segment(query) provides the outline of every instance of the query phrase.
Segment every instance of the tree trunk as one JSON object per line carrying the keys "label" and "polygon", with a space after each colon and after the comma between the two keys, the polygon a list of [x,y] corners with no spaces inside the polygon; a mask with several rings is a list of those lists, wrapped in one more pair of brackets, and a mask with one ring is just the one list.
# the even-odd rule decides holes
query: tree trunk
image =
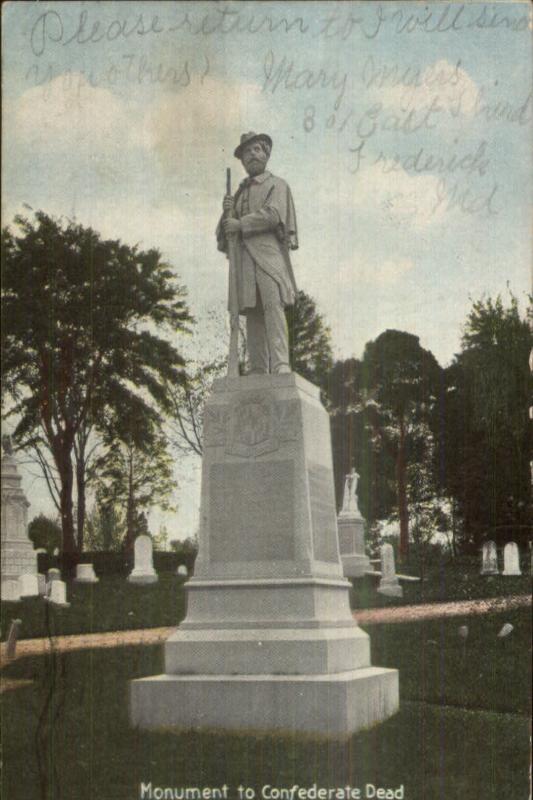
{"label": "tree trunk", "polygon": [[127,527],[125,541],[125,549],[127,553],[133,551],[134,537],[135,509],[133,482],[133,457],[130,452],[129,464],[128,485],[127,512],[127,516],[126,523]]}
{"label": "tree trunk", "polygon": [[398,504],[400,528],[399,554],[401,560],[407,557],[409,548],[409,518],[408,513],[407,490],[406,462],[405,453],[405,426],[404,419],[400,418],[400,435],[398,451],[396,462],[396,472],[397,486]]}
{"label": "tree trunk", "polygon": [[85,481],[85,466],[84,459],[82,454],[76,466],[77,498],[77,548],[80,553],[83,551],[84,532],[84,526],[86,510]]}
{"label": "tree trunk", "polygon": [[73,554],[77,552],[74,534],[72,493],[73,487],[73,472],[71,460],[69,455],[62,454],[58,467],[61,485],[60,490],[60,509],[63,540],[62,546],[63,554]]}

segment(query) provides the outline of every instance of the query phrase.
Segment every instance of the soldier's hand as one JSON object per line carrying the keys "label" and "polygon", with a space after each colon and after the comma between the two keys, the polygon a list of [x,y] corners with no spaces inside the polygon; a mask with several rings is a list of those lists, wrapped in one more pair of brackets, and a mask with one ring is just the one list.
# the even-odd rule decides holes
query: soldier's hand
{"label": "soldier's hand", "polygon": [[234,208],[233,196],[229,195],[224,196],[223,205],[223,209],[225,213],[229,212],[233,212]]}
{"label": "soldier's hand", "polygon": [[231,218],[228,218],[222,222],[225,234],[228,235],[235,233],[241,230],[241,224],[239,220]]}

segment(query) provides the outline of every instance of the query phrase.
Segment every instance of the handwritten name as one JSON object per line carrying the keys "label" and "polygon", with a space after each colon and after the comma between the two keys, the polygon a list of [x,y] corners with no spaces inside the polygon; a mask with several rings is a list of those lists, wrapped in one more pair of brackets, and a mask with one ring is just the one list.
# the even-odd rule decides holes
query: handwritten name
{"label": "handwritten name", "polygon": [[322,67],[318,69],[300,68],[296,65],[294,60],[289,60],[284,56],[278,62],[273,51],[269,51],[266,55],[263,67],[264,73],[263,92],[270,91],[273,95],[280,87],[287,91],[295,91],[315,88],[333,90],[336,94],[334,106],[336,111],[340,108],[346,89],[349,75],[335,70],[330,71]]}

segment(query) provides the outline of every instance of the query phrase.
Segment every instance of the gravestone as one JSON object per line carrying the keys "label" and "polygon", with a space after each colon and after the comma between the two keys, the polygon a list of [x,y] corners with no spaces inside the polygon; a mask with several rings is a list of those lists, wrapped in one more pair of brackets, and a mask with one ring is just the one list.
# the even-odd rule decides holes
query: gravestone
{"label": "gravestone", "polygon": [[67,602],[66,595],[66,583],[60,580],[54,580],[51,584],[50,592],[49,597],[49,602],[58,606],[67,607],[71,605]]}
{"label": "gravestone", "polygon": [[19,588],[21,597],[33,597],[39,595],[39,589],[38,576],[34,573],[29,575],[23,575],[19,577]]}
{"label": "gravestone", "polygon": [[362,577],[371,567],[370,561],[365,552],[364,533],[364,521],[358,507],[356,490],[359,476],[353,468],[351,473],[346,476],[345,482],[342,508],[337,519],[340,555],[343,568],[343,572],[346,577]]}
{"label": "gravestone", "polygon": [[21,600],[19,583],[18,580],[5,580],[1,582],[0,593],[2,602],[18,602]]}
{"label": "gravestone", "polygon": [[11,659],[15,658],[16,652],[16,647],[22,623],[22,619],[14,619],[11,624],[8,635],[6,646],[6,655],[7,659]]}
{"label": "gravestone", "polygon": [[47,594],[46,583],[46,577],[43,573],[38,573],[37,577],[38,581],[38,587],[39,595],[44,596]]}
{"label": "gravestone", "polygon": [[0,482],[1,486],[1,512],[0,577],[1,581],[17,580],[23,574],[37,574],[37,556],[28,535],[27,514],[29,505],[21,486],[22,480],[12,451],[11,438],[5,435],[2,439],[2,449]]}
{"label": "gravestone", "polygon": [[373,725],[398,711],[398,671],[371,666],[369,636],[357,625],[349,604],[349,582],[343,577],[339,549],[332,466],[329,418],[321,403],[319,389],[294,373],[225,378],[216,381],[205,408],[199,548],[194,574],[186,584],[187,616],[164,646],[165,674],[131,681],[130,717],[133,724],[142,728],[211,728],[242,731],[288,731],[339,736]]}
{"label": "gravestone", "polygon": [[76,568],[76,576],[74,580],[79,583],[97,583],[99,580],[95,574],[94,570],[93,565],[89,563],[90,564],[78,564]]}
{"label": "gravestone", "polygon": [[483,543],[482,550],[482,564],[481,575],[499,575],[497,549],[494,541],[489,540]]}
{"label": "gravestone", "polygon": [[54,581],[61,580],[61,573],[59,569],[57,568],[50,568],[47,572],[47,582],[50,583]]}
{"label": "gravestone", "polygon": [[186,577],[188,576],[188,570],[186,566],[184,565],[179,565],[177,569],[177,573],[175,573],[179,576]]}
{"label": "gravestone", "polygon": [[143,534],[136,538],[134,546],[134,567],[128,578],[129,582],[141,584],[147,584],[157,582],[158,578],[153,565],[153,543],[150,536]]}
{"label": "gravestone", "polygon": [[394,551],[392,544],[386,543],[381,546],[381,579],[377,591],[382,594],[393,597],[403,597],[403,590],[400,584],[395,568]]}
{"label": "gravestone", "polygon": [[521,576],[519,548],[515,542],[508,542],[504,548],[504,569],[502,574],[505,576]]}

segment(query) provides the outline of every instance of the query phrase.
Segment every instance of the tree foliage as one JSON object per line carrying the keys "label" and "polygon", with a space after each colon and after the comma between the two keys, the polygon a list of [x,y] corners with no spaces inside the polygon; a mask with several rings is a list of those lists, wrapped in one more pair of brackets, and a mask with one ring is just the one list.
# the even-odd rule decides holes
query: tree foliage
{"label": "tree foliage", "polygon": [[168,442],[157,423],[148,426],[135,415],[131,416],[124,415],[111,432],[106,450],[97,463],[97,491],[104,505],[109,504],[119,508],[125,519],[125,535],[122,547],[128,551],[132,549],[134,540],[138,535],[148,533],[148,527],[145,512],[156,504],[165,510],[171,510],[170,499],[175,486],[173,475],[173,461],[168,450]]}
{"label": "tree foliage", "polygon": [[28,535],[30,540],[33,544],[35,549],[45,549],[49,555],[52,555],[56,549],[61,547],[62,535],[61,527],[55,521],[43,514],[41,514],[31,520],[28,527]]}
{"label": "tree foliage", "polygon": [[465,325],[461,351],[447,371],[447,385],[444,436],[445,459],[443,463],[442,480],[450,495],[454,498],[462,524],[461,538],[464,548],[476,548],[484,537],[504,541],[511,539],[525,541],[531,533],[531,480],[530,476],[531,428],[528,411],[531,400],[532,380],[528,362],[533,343],[533,337],[527,320],[521,318],[517,300],[511,295],[509,304],[505,306],[500,296],[494,300],[489,297],[474,302]]}
{"label": "tree foliage", "polygon": [[317,308],[315,301],[303,291],[299,291],[294,305],[286,308],[286,315],[289,338],[289,350],[292,369],[315,385],[323,387],[333,363],[333,357],[331,343],[331,332]]}
{"label": "tree foliage", "polygon": [[152,425],[169,403],[168,386],[185,380],[183,358],[171,342],[152,331],[173,334],[185,331],[190,320],[182,288],[157,250],[141,251],[115,240],[104,240],[91,228],[52,218],[40,210],[32,220],[16,216],[14,228],[2,231],[2,388],[18,421],[14,434],[17,444],[47,451],[57,472],[64,552],[76,551],[73,522],[73,490],[78,466],[78,507],[83,504],[85,487],[83,481],[89,437],[93,430],[110,430],[123,414],[130,411]]}
{"label": "tree foliage", "polygon": [[333,416],[333,446],[339,485],[352,464],[362,476],[358,490],[362,511],[370,521],[397,514],[400,527],[400,554],[407,555],[409,540],[409,505],[416,497],[416,483],[409,480],[409,465],[424,463],[426,470],[433,470],[433,459],[428,449],[431,439],[428,435],[435,424],[435,414],[441,383],[441,369],[431,352],[421,348],[418,337],[401,331],[387,330],[374,341],[367,343],[362,361],[353,359],[335,366],[327,383]]}

